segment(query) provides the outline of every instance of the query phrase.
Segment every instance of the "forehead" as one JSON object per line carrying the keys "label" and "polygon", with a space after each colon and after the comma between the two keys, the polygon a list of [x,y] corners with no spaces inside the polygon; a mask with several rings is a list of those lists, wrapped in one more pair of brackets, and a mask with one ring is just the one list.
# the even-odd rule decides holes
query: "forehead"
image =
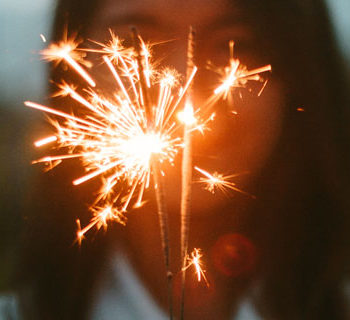
{"label": "forehead", "polygon": [[142,25],[155,24],[169,31],[181,29],[182,25],[187,30],[190,24],[199,27],[211,26],[219,20],[230,15],[232,17],[234,13],[237,13],[237,9],[231,8],[228,1],[224,0],[133,0],[123,1],[105,0],[102,1],[98,16],[103,19],[105,24],[113,24],[114,26],[133,23]]}

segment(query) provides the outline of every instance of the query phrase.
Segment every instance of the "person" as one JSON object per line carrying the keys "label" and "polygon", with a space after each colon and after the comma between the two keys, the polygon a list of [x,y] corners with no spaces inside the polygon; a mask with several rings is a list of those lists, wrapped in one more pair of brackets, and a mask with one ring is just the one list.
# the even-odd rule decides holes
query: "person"
{"label": "person", "polygon": [[[256,201],[237,192],[228,198],[219,194],[213,196],[194,184],[189,248],[200,247],[205,254],[206,273],[210,284],[209,288],[190,280],[186,288],[185,319],[232,319],[239,310],[246,296],[262,319],[347,319],[345,287],[349,269],[348,261],[349,191],[348,106],[347,87],[340,58],[337,53],[325,6],[321,0],[259,1],[161,1],[157,0],[133,1],[76,1],[62,0],[58,2],[52,40],[60,41],[66,24],[70,33],[77,32],[81,38],[102,42],[108,39],[109,27],[122,37],[128,38],[130,25],[136,25],[146,41],[161,42],[169,39],[174,40],[154,47],[160,55],[164,53],[166,62],[184,73],[186,64],[186,41],[189,24],[196,27],[196,46],[195,61],[199,68],[194,87],[199,104],[213,86],[213,75],[204,67],[209,58],[217,65],[225,65],[229,56],[227,42],[235,39],[235,56],[251,68],[271,63],[273,71],[262,96],[242,90],[242,99],[235,99],[235,106],[222,102],[216,107],[217,115],[210,133],[194,138],[194,163],[207,169],[233,173],[250,171],[235,181],[240,188],[256,196]],[[89,196],[96,182],[76,187],[71,186],[70,176],[83,171],[77,161],[63,164],[46,174],[38,173],[38,182],[33,186],[29,217],[23,243],[23,262],[19,270],[23,285],[21,307],[25,319],[85,319],[134,318],[133,308],[142,298],[133,303],[116,298],[138,276],[142,284],[136,291],[145,290],[144,296],[149,294],[148,305],[155,301],[160,308],[167,309],[166,282],[154,198],[137,211],[128,213],[128,226],[110,225],[107,232],[87,236],[81,247],[72,245],[75,234],[75,220],[89,221],[89,213],[83,203],[90,203]],[[174,272],[174,295],[178,304],[181,265],[179,242],[180,156],[174,168],[168,171],[165,179],[169,215],[171,251],[171,268]],[[69,71],[59,67],[52,70],[51,76],[54,82],[67,77]],[[123,305],[125,314],[113,314],[113,305]],[[98,79],[110,85],[99,70],[91,70]],[[149,319],[145,304],[144,309],[144,319]],[[56,104],[62,108],[62,100]]]}

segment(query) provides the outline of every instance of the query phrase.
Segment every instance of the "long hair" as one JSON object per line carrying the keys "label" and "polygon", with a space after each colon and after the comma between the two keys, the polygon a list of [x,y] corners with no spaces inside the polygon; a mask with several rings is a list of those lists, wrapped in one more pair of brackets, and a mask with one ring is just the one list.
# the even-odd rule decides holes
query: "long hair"
{"label": "long hair", "polygon": [[[254,182],[254,190],[259,200],[252,208],[255,214],[249,215],[243,231],[258,243],[261,254],[256,274],[259,284],[254,296],[257,308],[265,319],[345,319],[343,307],[343,284],[348,272],[349,224],[350,160],[349,137],[349,101],[343,63],[338,53],[325,5],[321,0],[257,1],[240,1],[247,11],[260,41],[259,45],[263,58],[273,65],[273,74],[283,85],[284,105],[282,129],[276,146]],[[74,193],[67,184],[56,187],[51,175],[47,174],[38,185],[37,193],[55,201],[38,200],[32,211],[24,248],[25,281],[32,290],[32,302],[34,306],[36,319],[85,319],[87,315],[95,278],[107,253],[108,234],[83,247],[81,252],[71,247],[72,239],[67,233],[74,234],[74,217],[84,216],[84,209],[71,199],[65,200],[67,194]],[[87,36],[86,30],[99,2],[62,0],[58,2],[53,30],[53,41],[59,40],[66,25],[71,33],[75,31],[83,38]],[[53,80],[60,78],[59,71],[52,71]],[[85,189],[78,192],[82,198]],[[302,108],[305,112],[298,112],[297,108]]]}
{"label": "long hair", "polygon": [[[348,258],[349,238],[346,231],[349,225],[349,150],[346,146],[349,136],[347,125],[349,118],[347,89],[343,61],[337,52],[325,5],[320,1],[290,1],[286,2],[262,1],[254,4],[254,8],[261,16],[260,32],[267,44],[266,49],[274,67],[274,74],[281,78],[285,90],[286,102],[282,131],[279,142],[261,176],[257,194],[263,201],[259,202],[254,212],[262,212],[258,218],[254,217],[250,227],[258,230],[253,232],[263,244],[264,251],[260,273],[262,284],[257,298],[260,309],[264,317],[276,319],[344,319],[344,282],[349,263]],[[306,111],[301,114],[295,110],[300,107]],[[263,224],[267,228],[258,228]]]}

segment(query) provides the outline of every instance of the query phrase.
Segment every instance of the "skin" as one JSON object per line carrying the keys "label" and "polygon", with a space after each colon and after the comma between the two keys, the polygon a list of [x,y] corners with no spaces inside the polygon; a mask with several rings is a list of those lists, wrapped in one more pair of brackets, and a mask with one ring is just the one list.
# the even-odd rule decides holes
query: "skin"
{"label": "skin", "polygon": [[[194,89],[196,102],[199,106],[203,98],[208,96],[216,83],[215,73],[204,70],[206,61],[211,58],[216,65],[222,66],[227,64],[229,58],[228,41],[234,39],[237,44],[237,53],[241,61],[251,69],[262,65],[259,59],[259,50],[254,50],[254,45],[257,41],[251,27],[244,18],[246,14],[241,8],[229,6],[228,2],[204,0],[188,1],[169,0],[117,1],[105,0],[97,12],[89,30],[89,38],[99,41],[108,40],[108,28],[112,28],[121,37],[128,38],[130,25],[136,25],[144,39],[154,42],[162,42],[169,39],[174,40],[155,46],[156,57],[165,57],[161,63],[174,66],[181,74],[186,72],[186,41],[189,24],[196,27],[196,64],[200,67]],[[281,128],[283,103],[280,84],[272,79],[261,96],[243,91],[243,99],[238,99],[234,104],[220,103],[216,105],[217,119],[210,125],[212,129],[203,136],[197,133],[194,136],[193,163],[211,172],[218,171],[227,174],[249,171],[250,175],[243,175],[236,180],[238,187],[249,192],[249,185],[254,180],[254,176],[264,164],[273,150]],[[229,197],[219,193],[212,195],[199,184],[194,184],[191,227],[189,248],[198,247],[202,248],[205,255],[206,270],[211,284],[209,290],[191,278],[190,271],[188,278],[192,283],[186,292],[186,317],[190,319],[228,319],[235,307],[235,298],[251,272],[251,267],[237,275],[227,275],[214,263],[216,252],[220,252],[220,240],[224,236],[238,231],[254,199],[233,192]],[[128,225],[125,230],[125,245],[129,258],[146,286],[161,305],[167,306],[166,290],[165,274],[154,198],[141,208],[129,213]],[[169,214],[171,251],[171,270],[180,270],[180,223],[179,212],[181,177],[181,156],[177,156],[174,167],[165,168],[167,174],[165,180]],[[175,301],[179,296],[180,272],[174,272]],[[255,249],[242,246],[252,254]],[[239,111],[237,116],[232,115],[231,110]],[[194,180],[198,180],[198,175],[194,172]],[[150,191],[146,198],[153,197]],[[252,243],[252,248],[257,248],[256,244]]]}

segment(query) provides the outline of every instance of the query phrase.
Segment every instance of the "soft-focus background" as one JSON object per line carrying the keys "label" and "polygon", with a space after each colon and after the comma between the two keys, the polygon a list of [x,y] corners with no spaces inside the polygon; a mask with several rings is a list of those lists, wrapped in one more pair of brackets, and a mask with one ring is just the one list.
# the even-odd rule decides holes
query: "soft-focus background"
{"label": "soft-focus background", "polygon": [[29,162],[34,158],[34,152],[31,141],[36,136],[31,132],[41,115],[26,109],[23,104],[24,99],[40,100],[45,91],[45,64],[40,59],[38,51],[45,46],[40,36],[42,34],[49,38],[51,24],[54,8],[54,1],[50,0],[1,0],[0,5],[0,139],[0,298],[0,320],[6,312],[2,309],[11,307],[13,299],[12,292],[17,280],[14,276],[14,267],[18,261],[21,231],[25,217],[23,208],[26,192],[31,186],[29,184],[32,167]]}
{"label": "soft-focus background", "polygon": [[[35,130],[37,121],[43,117],[39,112],[26,109],[23,104],[23,100],[43,101],[47,81],[45,73],[45,63],[40,60],[38,51],[46,46],[40,34],[50,41],[50,30],[55,4],[54,0],[1,0],[0,5],[0,134],[0,296],[10,298],[16,280],[13,276],[14,265],[18,262],[18,251],[20,240],[21,227],[25,218],[22,205],[25,201],[26,190],[31,187],[29,183],[31,171],[30,161],[35,157],[32,142],[39,134]],[[344,59],[347,63],[348,75],[350,75],[350,0],[327,0],[337,37]],[[0,315],[3,303],[0,298]]]}

